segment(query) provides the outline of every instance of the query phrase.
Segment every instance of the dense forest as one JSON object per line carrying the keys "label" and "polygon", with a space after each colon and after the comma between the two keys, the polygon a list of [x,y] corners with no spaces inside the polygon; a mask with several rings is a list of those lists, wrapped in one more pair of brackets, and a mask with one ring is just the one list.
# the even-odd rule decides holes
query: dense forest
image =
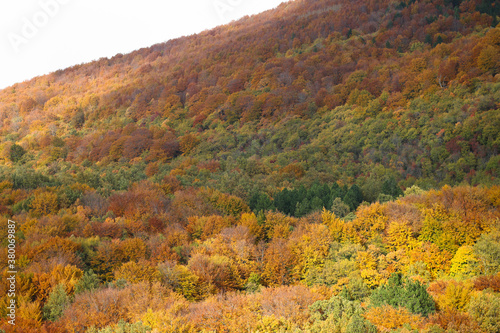
{"label": "dense forest", "polygon": [[[194,35],[62,70],[15,85],[0,92],[0,332],[144,333],[149,332],[420,332],[500,332],[500,6],[495,0],[296,0],[282,4],[278,8]],[[15,238],[15,298],[9,297],[10,245]],[[9,303],[16,299],[16,325],[9,324]]]}

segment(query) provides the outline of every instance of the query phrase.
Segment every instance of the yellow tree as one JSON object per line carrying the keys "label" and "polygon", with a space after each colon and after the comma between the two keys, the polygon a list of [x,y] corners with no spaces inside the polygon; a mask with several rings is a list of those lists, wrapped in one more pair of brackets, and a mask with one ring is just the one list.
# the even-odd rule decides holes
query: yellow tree
{"label": "yellow tree", "polygon": [[270,286],[277,286],[289,284],[292,280],[292,270],[294,266],[294,262],[292,253],[283,239],[279,238],[274,238],[265,251],[262,274],[264,284]]}
{"label": "yellow tree", "polygon": [[296,277],[303,280],[308,274],[309,270],[323,267],[325,259],[329,252],[330,245],[332,241],[328,228],[324,225],[320,224],[309,224],[300,226],[291,235],[288,243],[290,248],[296,259],[297,263],[293,270]]}
{"label": "yellow tree", "polygon": [[472,246],[463,245],[459,248],[455,254],[451,261],[450,274],[451,276],[461,278],[468,278],[476,276],[479,272],[479,261],[475,254]]}
{"label": "yellow tree", "polygon": [[131,261],[123,264],[113,272],[116,280],[123,279],[131,283],[147,282],[151,283],[159,278],[159,274],[156,268],[151,266],[150,263],[144,260],[137,262]]}
{"label": "yellow tree", "polygon": [[403,222],[397,221],[392,221],[389,225],[386,233],[385,242],[390,250],[394,251],[401,250],[407,251],[413,248],[417,245],[417,240],[412,236],[412,232],[411,227],[407,224]]}
{"label": "yellow tree", "polygon": [[50,274],[52,279],[52,285],[55,286],[60,283],[64,284],[67,293],[70,294],[74,292],[75,286],[79,280],[83,275],[83,271],[73,265],[67,265],[65,266],[61,265],[57,265]]}
{"label": "yellow tree", "polygon": [[52,192],[46,191],[35,193],[35,197],[31,203],[31,208],[30,213],[34,216],[38,217],[56,213],[58,209],[58,199],[56,194]]}
{"label": "yellow tree", "polygon": [[419,240],[435,243],[440,248],[454,253],[458,248],[455,243],[453,233],[445,232],[445,226],[451,225],[447,223],[452,217],[450,213],[440,204],[436,204],[433,208],[425,208],[423,212],[424,216],[423,224],[419,238]]}
{"label": "yellow tree", "polygon": [[184,155],[187,155],[200,143],[200,139],[198,138],[194,135],[190,133],[184,136],[180,139],[180,148]]}
{"label": "yellow tree", "polygon": [[384,280],[382,276],[378,271],[378,262],[381,257],[376,246],[370,245],[366,251],[358,251],[356,257],[356,261],[360,270],[360,274],[367,286],[372,288],[376,287],[381,284]]}
{"label": "yellow tree", "polygon": [[323,207],[322,216],[321,214],[322,222],[322,223],[328,227],[332,240],[339,241],[341,241],[345,232],[345,222],[341,219],[336,217],[334,213],[329,211],[324,208]]}
{"label": "yellow tree", "polygon": [[357,214],[357,218],[351,222],[358,235],[362,243],[365,243],[380,235],[381,232],[385,230],[388,219],[385,213],[385,207],[378,202],[368,206],[362,206],[358,209]]}
{"label": "yellow tree", "polygon": [[23,320],[23,326],[25,325],[31,328],[39,329],[42,323],[42,313],[40,303],[39,301],[31,301],[29,297],[22,295],[18,297],[18,311],[17,309],[19,319]]}
{"label": "yellow tree", "polygon": [[417,247],[409,252],[408,255],[410,260],[410,264],[421,262],[425,263],[427,267],[433,278],[436,278],[439,274],[448,273],[452,256],[448,251],[440,249],[436,244],[428,242],[423,242],[421,246]]}
{"label": "yellow tree", "polygon": [[265,227],[266,235],[268,239],[274,239],[278,238],[287,239],[291,232],[292,227],[296,225],[297,219],[290,217],[278,212],[274,212],[268,211],[265,216]]}
{"label": "yellow tree", "polygon": [[488,45],[482,49],[477,59],[477,64],[480,69],[484,72],[490,72],[494,74],[498,73],[500,66],[500,48],[492,45]]}
{"label": "yellow tree", "polygon": [[432,296],[436,303],[437,309],[441,311],[454,311],[463,312],[466,310],[470,300],[474,293],[472,283],[468,281],[464,282],[459,282],[452,280],[444,281],[446,280],[440,280],[430,284],[428,288],[428,293]]}
{"label": "yellow tree", "polygon": [[240,220],[238,224],[247,227],[252,234],[258,239],[262,239],[263,235],[263,229],[261,225],[259,225],[259,223],[255,214],[253,213],[243,213],[240,218]]}
{"label": "yellow tree", "polygon": [[365,313],[364,317],[376,326],[382,332],[386,332],[402,328],[402,327],[407,325],[411,327],[412,330],[416,330],[422,327],[423,322],[423,318],[419,315],[411,313],[408,309],[404,308],[395,308],[388,305],[381,307],[376,307],[372,308]]}

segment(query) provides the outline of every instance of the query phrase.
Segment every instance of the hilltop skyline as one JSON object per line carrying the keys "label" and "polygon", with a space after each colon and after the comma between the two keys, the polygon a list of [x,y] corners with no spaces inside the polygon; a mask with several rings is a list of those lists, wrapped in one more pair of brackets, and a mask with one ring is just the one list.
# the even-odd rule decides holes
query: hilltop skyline
{"label": "hilltop skyline", "polygon": [[0,4],[0,47],[3,51],[0,55],[0,89],[61,69],[115,55],[121,53],[125,54],[135,50],[180,37],[198,33],[231,22],[247,15],[252,15],[278,6],[283,0],[230,1],[224,0],[195,0],[180,2],[162,2],[155,0],[150,0],[139,8],[131,2],[108,1],[104,3],[92,0],[84,3],[68,0],[31,0],[20,2],[9,2]]}

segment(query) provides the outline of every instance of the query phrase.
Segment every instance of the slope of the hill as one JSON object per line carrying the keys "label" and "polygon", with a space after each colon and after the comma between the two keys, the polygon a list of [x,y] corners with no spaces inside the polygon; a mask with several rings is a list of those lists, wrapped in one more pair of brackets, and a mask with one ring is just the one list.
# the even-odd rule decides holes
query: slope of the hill
{"label": "slope of the hill", "polygon": [[[106,176],[103,184],[114,190],[126,189],[132,181],[153,176],[155,183],[171,173],[184,184],[207,185],[248,198],[250,192],[265,192],[272,196],[275,188],[308,186],[315,180],[363,185],[371,181],[376,193],[364,193],[367,200],[376,198],[384,179],[395,178],[403,188],[416,183],[423,187],[463,183],[481,184],[497,183],[499,173],[498,136],[499,71],[500,30],[493,27],[496,12],[483,1],[412,1],[408,2],[322,0],[289,2],[274,10],[196,35],[178,39],[125,55],[77,66],[19,84],[0,92],[1,141],[4,178],[14,181],[11,170],[29,167],[54,178],[54,184],[60,184],[68,171],[75,175],[84,170]],[[111,181],[119,169],[133,178]]]}

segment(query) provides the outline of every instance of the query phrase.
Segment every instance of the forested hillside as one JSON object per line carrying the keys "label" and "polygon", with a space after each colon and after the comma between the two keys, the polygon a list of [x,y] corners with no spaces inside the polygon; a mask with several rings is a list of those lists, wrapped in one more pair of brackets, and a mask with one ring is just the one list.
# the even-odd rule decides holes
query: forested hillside
{"label": "forested hillside", "polygon": [[[500,34],[498,1],[488,0],[376,0],[295,0],[270,11],[188,37],[181,38],[130,53],[75,66],[0,90],[0,205],[2,282],[0,286],[0,328],[8,332],[424,332],[498,332],[500,328]],[[15,221],[17,285],[16,290],[16,326],[8,324],[8,268],[9,220]]]}

